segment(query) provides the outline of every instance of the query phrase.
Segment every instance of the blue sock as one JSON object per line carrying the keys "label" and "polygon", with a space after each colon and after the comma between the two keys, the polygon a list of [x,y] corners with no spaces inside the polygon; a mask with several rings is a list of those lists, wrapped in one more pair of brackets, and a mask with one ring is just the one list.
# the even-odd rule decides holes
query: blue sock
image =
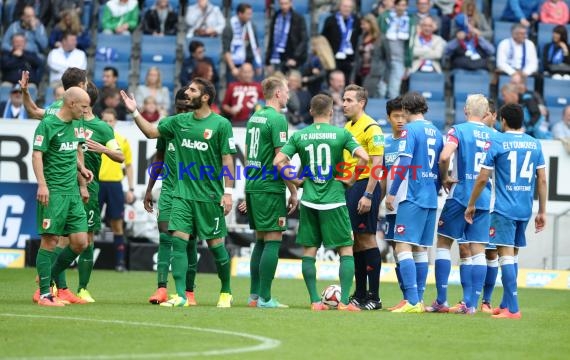
{"label": "blue sock", "polygon": [[114,235],[114,243],[116,258],[116,266],[122,265],[123,267],[125,264],[125,253],[124,236],[122,235]]}
{"label": "blue sock", "polygon": [[399,287],[402,293],[404,300],[405,298],[405,292],[404,288],[400,271],[400,266],[399,261],[396,263],[395,270],[398,282]]}
{"label": "blue sock", "polygon": [[498,273],[498,258],[493,260],[487,260],[487,268],[484,285],[483,292],[483,302],[491,303],[492,294],[495,287],[497,277]]}
{"label": "blue sock", "polygon": [[471,258],[460,258],[460,279],[463,290],[463,301],[467,307],[472,307],[470,299],[472,290],[472,269]]}
{"label": "blue sock", "polygon": [[515,279],[519,278],[518,277],[518,255],[514,256],[514,262],[513,266],[514,264],[515,274]]}
{"label": "blue sock", "polygon": [[508,308],[511,313],[515,313],[519,311],[517,290],[516,273],[513,257],[509,256],[502,256],[500,260],[502,275],[502,281],[504,290],[504,294],[506,294],[507,304],[506,304]]}
{"label": "blue sock", "polygon": [[398,255],[400,267],[400,271],[404,288],[405,297],[411,305],[416,305],[418,302],[418,292],[416,280],[417,275],[416,274],[415,263],[411,252],[402,252]]}
{"label": "blue sock", "polygon": [[473,307],[477,307],[478,302],[481,294],[486,276],[487,267],[484,253],[480,253],[472,256],[472,285],[471,302]]}
{"label": "blue sock", "polygon": [[448,281],[450,273],[451,267],[451,261],[450,250],[445,248],[438,248],[436,252],[435,269],[435,275],[437,294],[437,298],[436,300],[438,304],[443,304],[447,301],[447,297]]}
{"label": "blue sock", "polygon": [[413,257],[415,262],[416,272],[416,278],[418,297],[418,301],[423,301],[423,296],[426,286],[427,277],[428,271],[428,256],[427,252],[414,252]]}

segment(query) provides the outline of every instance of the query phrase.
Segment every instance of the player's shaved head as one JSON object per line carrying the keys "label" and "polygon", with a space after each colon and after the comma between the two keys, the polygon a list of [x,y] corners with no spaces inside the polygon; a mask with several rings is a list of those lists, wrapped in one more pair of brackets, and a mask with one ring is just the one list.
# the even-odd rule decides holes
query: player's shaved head
{"label": "player's shaved head", "polygon": [[63,97],[64,104],[68,104],[75,101],[84,101],[86,100],[89,104],[90,100],[88,93],[84,90],[78,87],[74,86],[66,90]]}
{"label": "player's shaved head", "polygon": [[489,110],[489,106],[487,98],[481,94],[473,94],[468,96],[466,102],[465,107],[465,111],[468,117],[469,116],[477,117],[481,118],[485,116]]}
{"label": "player's shaved head", "polygon": [[324,117],[328,116],[332,113],[333,105],[333,99],[330,95],[326,94],[319,94],[314,96],[311,100],[310,107],[310,112],[313,117]]}

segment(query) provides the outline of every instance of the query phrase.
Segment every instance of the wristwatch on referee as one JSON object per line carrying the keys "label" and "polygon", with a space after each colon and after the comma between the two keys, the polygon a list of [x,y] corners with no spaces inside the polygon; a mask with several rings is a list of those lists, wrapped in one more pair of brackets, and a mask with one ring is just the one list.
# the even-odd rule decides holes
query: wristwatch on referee
{"label": "wristwatch on referee", "polygon": [[373,197],[373,193],[372,193],[365,191],[363,195],[365,197],[370,200],[372,200]]}

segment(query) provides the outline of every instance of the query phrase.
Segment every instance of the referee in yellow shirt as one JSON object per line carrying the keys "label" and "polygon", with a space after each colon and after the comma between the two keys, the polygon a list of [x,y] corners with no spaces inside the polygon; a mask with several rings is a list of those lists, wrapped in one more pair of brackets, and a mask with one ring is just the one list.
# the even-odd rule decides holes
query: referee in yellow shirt
{"label": "referee in yellow shirt", "polygon": [[[357,85],[350,85],[345,88],[343,99],[343,108],[347,121],[345,127],[368,153],[370,159],[368,165],[369,171],[363,172],[353,186],[346,191],[346,200],[354,236],[354,244],[353,248],[355,265],[355,277],[356,283],[355,292],[351,298],[351,302],[364,310],[377,310],[383,308],[379,295],[379,288],[381,264],[381,257],[376,238],[377,225],[381,194],[379,180],[381,170],[375,171],[375,176],[371,176],[370,172],[374,167],[383,165],[384,137],[380,126],[368,115],[364,112],[367,102],[368,95],[366,89]],[[351,153],[344,151],[344,161],[351,165],[352,172],[359,159],[351,157]]]}
{"label": "referee in yellow shirt", "polygon": [[[115,137],[125,157],[124,165],[125,173],[121,164],[113,161],[103,154],[99,175],[100,188],[99,195],[100,209],[106,204],[105,218],[110,220],[112,230],[114,237],[114,244],[116,257],[115,268],[118,271],[125,271],[125,250],[123,228],[123,223],[125,198],[125,194],[123,191],[122,180],[126,173],[129,188],[126,194],[126,200],[130,205],[134,200],[134,181],[132,165],[132,154],[130,145],[126,139],[115,131]],[[101,113],[102,120],[114,128],[117,121],[117,115],[114,109],[108,108]]]}

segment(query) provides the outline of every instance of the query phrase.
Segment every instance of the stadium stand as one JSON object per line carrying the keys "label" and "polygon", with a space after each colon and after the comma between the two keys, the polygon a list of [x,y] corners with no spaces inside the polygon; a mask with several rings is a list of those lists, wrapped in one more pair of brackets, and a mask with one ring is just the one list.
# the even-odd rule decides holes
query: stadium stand
{"label": "stadium stand", "polygon": [[147,72],[150,67],[157,67],[160,71],[161,75],[162,85],[170,89],[174,89],[175,83],[175,64],[155,63],[141,62],[140,66],[139,75],[139,83],[144,84]]}
{"label": "stadium stand", "polygon": [[445,75],[438,73],[429,73],[415,72],[410,75],[409,82],[409,91],[416,91],[422,94],[429,101],[439,101],[444,100],[445,84]]}
{"label": "stadium stand", "polygon": [[141,60],[142,62],[172,64],[176,62],[176,58],[177,41],[176,36],[162,36],[159,40],[153,35],[142,35],[141,44]]}
{"label": "stadium stand", "polygon": [[489,87],[490,79],[490,74],[486,71],[475,71],[455,70],[453,76],[453,93],[456,99],[464,100],[468,94],[476,93],[480,93],[486,96],[490,95]]}
{"label": "stadium stand", "polygon": [[446,124],[446,105],[445,101],[441,100],[440,101],[429,99],[428,104],[428,111],[425,118],[432,122],[440,131],[444,131]]}
{"label": "stadium stand", "polygon": [[570,82],[566,80],[558,80],[550,78],[544,78],[544,92],[543,96],[547,106],[551,107],[557,106],[562,107],[570,104],[570,94],[568,90]]}

